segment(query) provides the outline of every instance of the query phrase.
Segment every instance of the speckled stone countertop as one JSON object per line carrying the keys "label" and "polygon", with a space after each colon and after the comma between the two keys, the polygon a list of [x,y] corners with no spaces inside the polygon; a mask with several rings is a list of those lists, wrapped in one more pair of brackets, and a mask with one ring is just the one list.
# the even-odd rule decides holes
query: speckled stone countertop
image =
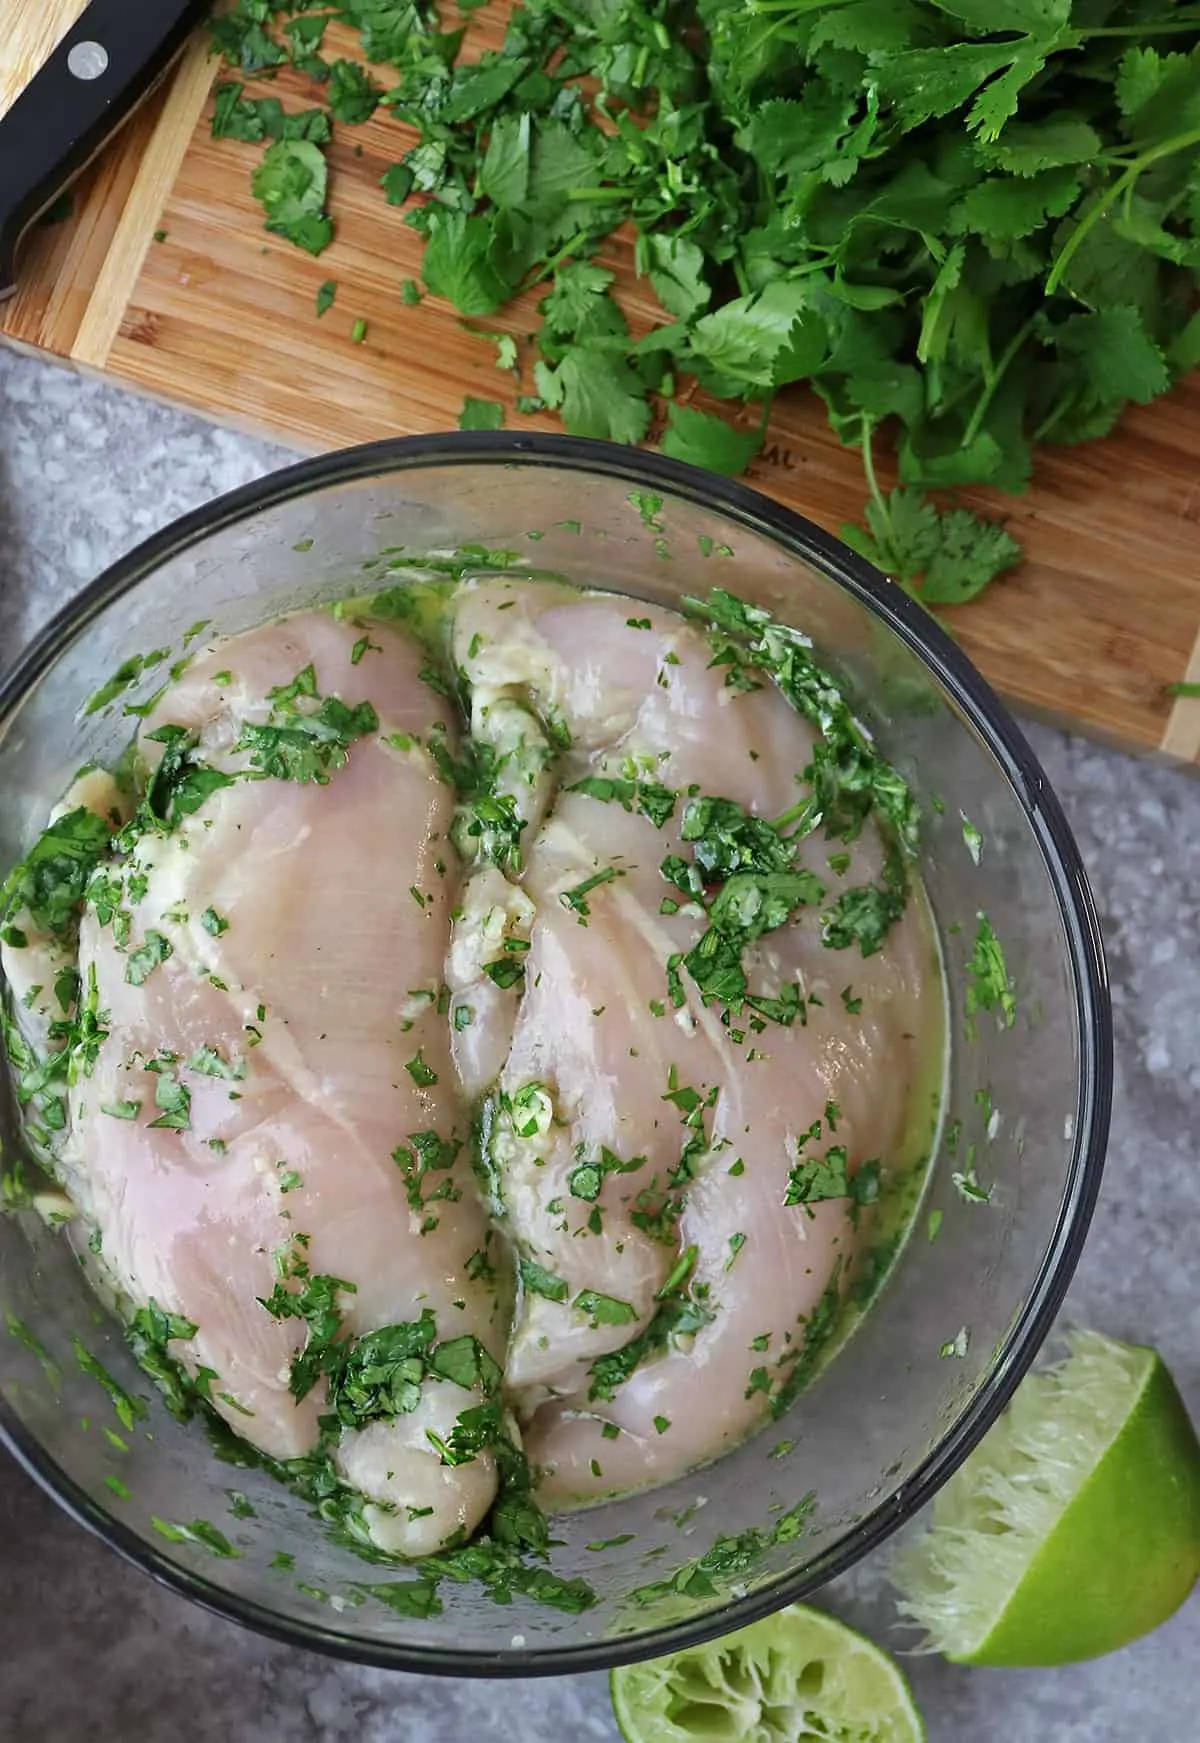
{"label": "speckled stone countertop", "polygon": [[[0,1452],[0,1740],[10,1743],[397,1743],[546,1743],[563,1738],[615,1740],[603,1677],[498,1685],[407,1676],[346,1666],[268,1642],[197,1610],[126,1565],[68,1521]],[[1075,829],[1105,921],[1117,1030],[1117,1093],[1106,1187],[1068,1308],[1074,1320],[1160,1347],[1198,1418],[1200,1402],[1200,782],[1034,727],[1029,733]],[[179,514],[286,461],[288,455],[0,351],[0,668],[51,613],[116,556]],[[1159,1633],[1099,1663],[1049,1672],[968,1672],[925,1658],[910,1666],[932,1743],[1185,1743],[1199,1736],[1200,1596]],[[852,1581],[830,1588],[824,1601],[885,1640],[890,1614],[876,1565],[866,1565]]]}

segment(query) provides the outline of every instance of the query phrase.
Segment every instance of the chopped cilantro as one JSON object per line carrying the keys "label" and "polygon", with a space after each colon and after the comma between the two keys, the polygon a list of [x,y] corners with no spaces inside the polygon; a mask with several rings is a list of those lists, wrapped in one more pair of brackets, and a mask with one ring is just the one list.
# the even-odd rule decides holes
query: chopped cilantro
{"label": "chopped cilantro", "polygon": [[793,1346],[776,1366],[787,1364],[788,1371],[771,1396],[771,1413],[777,1419],[782,1417],[816,1372],[822,1355],[837,1325],[841,1307],[841,1263],[839,1259],[817,1305],[805,1323],[803,1342],[798,1346]]}
{"label": "chopped cilantro", "polygon": [[26,914],[37,930],[55,937],[67,936],[79,911],[89,879],[110,846],[110,827],[92,812],[79,807],[56,820],[42,834],[25,858],[9,873],[0,889],[0,937],[13,948],[22,948],[25,941],[13,924],[18,917]]}
{"label": "chopped cilantro", "polygon": [[[107,1394],[119,1421],[126,1430],[131,1432],[138,1421],[147,1419],[147,1409],[142,1400],[130,1394],[118,1383],[104,1366],[82,1343],[77,1336],[72,1338],[72,1345],[80,1370],[98,1383]],[[14,1331],[14,1324],[20,1324],[9,1317],[8,1322],[10,1331]]]}
{"label": "chopped cilantro", "polygon": [[168,1541],[174,1544],[194,1544],[207,1550],[213,1555],[223,1559],[237,1558],[242,1553],[232,1546],[224,1534],[209,1522],[198,1519],[187,1524],[168,1521],[153,1514],[150,1521],[153,1528]]}
{"label": "chopped cilantro", "polygon": [[582,793],[601,802],[617,801],[627,812],[635,808],[661,829],[674,815],[678,796],[673,790],[653,781],[591,776],[580,780],[569,787],[568,791]]}
{"label": "chopped cilantro", "polygon": [[354,62],[339,59],[331,64],[327,93],[330,111],[336,121],[349,124],[360,124],[370,119],[378,105],[382,92],[364,69]]}
{"label": "chopped cilantro", "polygon": [[438,1074],[425,1062],[422,1049],[405,1063],[405,1068],[414,1083],[419,1087],[426,1087],[435,1084],[439,1081]]}
{"label": "chopped cilantro", "polygon": [[525,973],[524,963],[510,955],[485,964],[483,971],[501,991],[524,986]]}
{"label": "chopped cilantro", "polygon": [[586,1202],[593,1203],[598,1199],[605,1179],[612,1174],[625,1174],[640,1171],[646,1164],[646,1156],[637,1156],[626,1162],[605,1146],[601,1146],[597,1158],[580,1162],[568,1175],[568,1190],[573,1196]]}
{"label": "chopped cilantro", "polygon": [[[878,1199],[880,1179],[879,1161],[866,1161],[852,1174],[849,1169],[847,1148],[842,1145],[833,1145],[819,1158],[802,1158],[790,1170],[784,1204],[790,1206],[799,1204],[808,1205],[824,1201],[848,1198],[856,1208],[873,1203]],[[820,1138],[821,1126],[819,1120],[799,1142],[802,1148],[806,1139]]]}
{"label": "chopped cilantro", "polygon": [[480,399],[469,395],[464,398],[462,409],[458,419],[458,428],[462,430],[477,430],[486,431],[503,429],[505,420],[503,406],[499,401]]}
{"label": "chopped cilantro", "polygon": [[221,81],[215,88],[211,134],[214,139],[228,138],[250,143],[307,140],[319,146],[327,144],[332,136],[329,119],[324,110],[314,108],[295,113],[287,113],[278,98],[272,97],[258,99],[246,98],[242,83],[235,81]]}
{"label": "chopped cilantro", "polygon": [[569,1293],[569,1286],[565,1280],[549,1272],[533,1260],[522,1256],[519,1261],[518,1269],[522,1287],[527,1291],[555,1302],[565,1302]]}
{"label": "chopped cilantro", "polygon": [[964,1170],[954,1171],[951,1176],[952,1182],[961,1198],[968,1203],[987,1204],[991,1202],[993,1189],[981,1185],[977,1179],[973,1157],[974,1145],[969,1150],[969,1166]]}
{"label": "chopped cilantro", "polygon": [[978,924],[971,957],[967,967],[966,1009],[969,1015],[979,1010],[997,1010],[1002,1027],[1012,1027],[1016,1020],[1016,1002],[1013,982],[1009,974],[1002,946],[988,917],[981,910],[977,915]]}
{"label": "chopped cilantro", "polygon": [[142,1106],[141,1100],[123,1099],[101,1104],[101,1112],[111,1117],[122,1120],[131,1121],[137,1118]]}
{"label": "chopped cilantro", "polygon": [[708,1551],[685,1564],[663,1579],[635,1589],[631,1595],[635,1602],[644,1607],[664,1599],[673,1600],[683,1597],[698,1600],[708,1600],[728,1592],[732,1583],[739,1580],[763,1558],[772,1547],[794,1541],[802,1532],[816,1505],[814,1496],[809,1494],[793,1507],[780,1515],[771,1530],[752,1528],[736,1536],[719,1536]]}
{"label": "chopped cilantro", "polygon": [[586,1314],[592,1330],[604,1325],[618,1326],[637,1322],[637,1310],[628,1302],[588,1289],[577,1294],[571,1305],[574,1310]]}
{"label": "chopped cilantro", "polygon": [[714,1318],[713,1311],[698,1291],[689,1289],[689,1280],[698,1256],[696,1247],[691,1247],[684,1253],[656,1298],[659,1305],[651,1321],[630,1343],[597,1359],[589,1370],[589,1401],[611,1401],[618,1387],[645,1361],[667,1347],[674,1338],[693,1334]]}
{"label": "chopped cilantro", "polygon": [[[420,1210],[430,1203],[443,1200],[456,1201],[460,1191],[450,1176],[462,1148],[462,1142],[456,1137],[443,1140],[435,1130],[410,1133],[406,1144],[398,1146],[393,1152],[393,1158],[405,1178],[407,1200],[411,1209]],[[448,1176],[437,1187],[427,1190],[427,1177],[432,1174],[442,1174]]]}
{"label": "chopped cilantro", "polygon": [[201,1075],[231,1081],[241,1081],[246,1075],[246,1068],[243,1062],[232,1062],[225,1059],[219,1050],[203,1044],[187,1060],[187,1069]]}
{"label": "chopped cilantro", "polygon": [[410,1619],[425,1620],[441,1615],[443,1608],[436,1582],[429,1579],[417,1578],[410,1580],[358,1585],[356,1589],[382,1603],[395,1613]]}
{"label": "chopped cilantro", "polygon": [[591,892],[614,881],[625,873],[611,866],[598,872],[571,889],[561,892],[560,899],[563,905],[571,909],[584,924],[590,915],[590,907],[586,899]]}
{"label": "chopped cilantro", "polygon": [[136,987],[142,986],[156,967],[172,956],[173,950],[171,943],[161,932],[151,929],[146,932],[144,945],[127,956],[124,977],[127,983]]}
{"label": "chopped cilantro", "polygon": [[[311,1275],[306,1261],[293,1256],[287,1278],[276,1283],[269,1298],[260,1298],[260,1303],[272,1317],[281,1320],[295,1318],[303,1321],[309,1329],[305,1346],[291,1363],[289,1389],[297,1400],[304,1399],[322,1375],[336,1368],[339,1358],[339,1343],[342,1327],[342,1313],[338,1298],[340,1292],[355,1293],[355,1285],[330,1275]],[[293,1280],[301,1285],[297,1290],[288,1287]]]}
{"label": "chopped cilantro", "polygon": [[267,230],[280,235],[311,254],[319,256],[332,240],[335,227],[325,211],[329,170],[321,146],[311,139],[281,139],[270,146],[252,178],[252,192],[265,209]]}
{"label": "chopped cilantro", "polygon": [[164,1072],[160,1072],[156,1077],[154,1102],[160,1116],[149,1122],[151,1129],[160,1128],[179,1130],[187,1130],[190,1126],[191,1097],[188,1088]]}

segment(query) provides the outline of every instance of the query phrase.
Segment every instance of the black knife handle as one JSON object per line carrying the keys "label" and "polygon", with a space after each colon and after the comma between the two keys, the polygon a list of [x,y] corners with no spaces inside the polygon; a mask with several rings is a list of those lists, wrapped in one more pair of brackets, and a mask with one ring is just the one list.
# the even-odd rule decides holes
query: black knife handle
{"label": "black knife handle", "polygon": [[151,90],[182,48],[193,25],[208,8],[208,0],[93,0],[0,123],[0,299],[14,289],[16,247],[27,228],[98,152]]}

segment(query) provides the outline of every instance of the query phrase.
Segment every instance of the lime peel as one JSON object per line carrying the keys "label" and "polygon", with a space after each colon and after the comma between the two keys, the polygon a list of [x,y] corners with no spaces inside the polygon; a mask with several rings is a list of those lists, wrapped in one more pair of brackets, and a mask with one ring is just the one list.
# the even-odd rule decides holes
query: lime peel
{"label": "lime peel", "polygon": [[1062,1664],[1116,1649],[1161,1623],[1184,1601],[1200,1574],[1200,1445],[1170,1375],[1155,1352],[1085,1331],[1067,1334],[1065,1360],[1029,1375],[990,1434],[943,1489],[934,1504],[932,1527],[895,1557],[890,1575],[901,1596],[900,1608],[927,1636],[918,1651],[938,1651],[959,1662],[999,1665]]}

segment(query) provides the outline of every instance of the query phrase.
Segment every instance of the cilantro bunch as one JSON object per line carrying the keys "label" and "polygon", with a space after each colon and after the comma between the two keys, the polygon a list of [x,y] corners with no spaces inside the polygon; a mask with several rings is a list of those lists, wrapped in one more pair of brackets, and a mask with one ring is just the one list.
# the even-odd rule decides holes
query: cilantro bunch
{"label": "cilantro bunch", "polygon": [[[385,195],[425,239],[424,284],[469,317],[487,317],[529,286],[548,280],[524,412],[555,409],[571,433],[639,443],[664,406],[663,452],[724,473],[741,471],[759,449],[774,394],[803,381],[824,399],[832,429],[864,456],[867,526],[844,529],[850,543],[932,605],[964,602],[1021,556],[1010,534],[961,507],[938,508],[927,492],[981,484],[1019,493],[1029,480],[1035,443],[1080,443],[1110,431],[1127,403],[1151,401],[1200,360],[1200,7],[1173,0],[665,0],[527,0],[512,11],[502,50],[463,59],[464,28],[443,29],[429,0],[239,0],[213,24],[217,45],[240,72],[269,75],[288,61],[326,86],[332,119],[355,125],[385,105],[419,136],[384,179]],[[272,142],[254,180],[271,228],[318,253],[333,231],[324,207],[322,111],[284,118],[275,99],[247,100],[233,82],[219,88],[215,131]],[[664,316],[635,340],[595,255],[620,225],[632,227],[638,273],[648,276]],[[330,19],[358,28],[365,57],[396,69],[390,89],[352,63],[320,54]],[[734,424],[675,398],[681,374],[714,398],[748,408]],[[901,485],[886,493],[875,476],[878,440],[894,447]],[[515,368],[512,344],[500,346],[500,367]]]}

